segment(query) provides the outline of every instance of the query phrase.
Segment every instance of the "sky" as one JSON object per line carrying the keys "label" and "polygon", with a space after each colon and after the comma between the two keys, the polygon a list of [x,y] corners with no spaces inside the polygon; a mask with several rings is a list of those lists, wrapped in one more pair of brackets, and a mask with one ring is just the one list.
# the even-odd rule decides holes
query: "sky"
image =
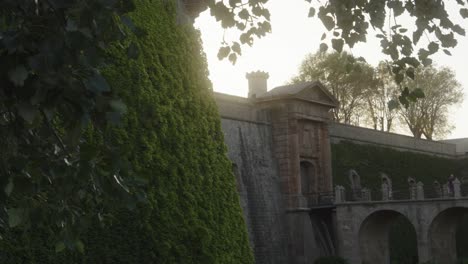
{"label": "sky", "polygon": [[[261,39],[256,39],[252,47],[243,46],[242,55],[233,66],[228,60],[218,61],[217,54],[223,37],[228,41],[238,39],[239,34],[238,30],[224,31],[219,24],[206,10],[195,20],[195,27],[201,31],[203,46],[207,57],[210,76],[214,90],[218,92],[247,97],[247,88],[246,72],[261,70],[269,73],[268,90],[281,85],[289,81],[297,72],[301,62],[307,54],[316,52],[321,42],[320,38],[326,30],[317,18],[308,18],[309,4],[304,0],[270,0],[266,5],[271,14],[272,33]],[[468,138],[468,37],[458,37],[459,42],[456,48],[451,51],[453,56],[448,56],[441,52],[431,58],[439,66],[446,66],[453,69],[464,90],[465,95],[463,104],[450,109],[450,120],[454,128],[446,138]],[[354,56],[363,57],[372,65],[376,65],[380,60],[389,59],[381,51],[379,40],[370,33],[367,43],[357,45],[350,51]],[[468,31],[468,21],[461,18],[455,5],[450,5],[453,1],[448,1],[448,12],[453,16],[453,21],[459,24]],[[405,25],[410,24],[410,22],[398,22]]]}

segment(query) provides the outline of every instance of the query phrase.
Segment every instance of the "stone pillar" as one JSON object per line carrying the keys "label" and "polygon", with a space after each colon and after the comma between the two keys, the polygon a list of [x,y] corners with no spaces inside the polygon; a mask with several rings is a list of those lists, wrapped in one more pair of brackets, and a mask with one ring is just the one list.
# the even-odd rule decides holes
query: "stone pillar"
{"label": "stone pillar", "polygon": [[433,186],[435,194],[435,198],[439,198],[443,197],[443,195],[440,184],[438,181],[434,181]]}
{"label": "stone pillar", "polygon": [[417,234],[417,238],[418,252],[419,263],[427,263],[431,261],[431,257],[430,244],[428,236],[428,231],[429,233],[428,226],[424,225],[420,227],[422,228],[420,229],[416,229]]}
{"label": "stone pillar", "polygon": [[409,190],[409,199],[412,200],[416,200],[417,196],[417,186],[415,185],[410,185]]}
{"label": "stone pillar", "polygon": [[369,201],[373,200],[371,198],[371,190],[367,188],[362,188],[362,194],[361,196],[363,201]]}
{"label": "stone pillar", "polygon": [[449,190],[448,183],[444,184],[443,184],[442,188],[442,192],[443,198],[448,198],[449,196]]}
{"label": "stone pillar", "polygon": [[458,178],[455,178],[454,182],[453,180],[453,188],[454,192],[453,194],[454,198],[460,198],[461,196],[461,183]]}
{"label": "stone pillar", "polygon": [[424,200],[424,184],[422,182],[418,182],[416,188],[416,199],[419,200]]}
{"label": "stone pillar", "polygon": [[387,183],[383,181],[381,190],[382,194],[382,200],[385,201],[389,200],[389,187]]}
{"label": "stone pillar", "polygon": [[335,187],[335,203],[341,203],[345,202],[345,190],[343,186],[338,185],[336,186]]}

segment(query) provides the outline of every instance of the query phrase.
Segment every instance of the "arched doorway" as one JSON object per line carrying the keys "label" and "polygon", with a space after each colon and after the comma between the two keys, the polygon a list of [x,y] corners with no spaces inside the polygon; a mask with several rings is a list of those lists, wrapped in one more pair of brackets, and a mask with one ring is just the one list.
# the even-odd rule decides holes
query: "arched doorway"
{"label": "arched doorway", "polygon": [[304,195],[308,195],[313,194],[316,192],[315,187],[315,168],[313,164],[311,162],[307,161],[301,161],[300,164],[300,168],[301,188],[301,193]]}
{"label": "arched doorway", "polygon": [[[398,212],[389,210],[382,210],[370,214],[362,223],[359,232],[359,239],[360,255],[363,263],[373,263],[386,264],[395,263],[412,264],[417,263],[418,259],[417,250],[417,241],[415,228],[406,216]],[[397,243],[400,239],[405,239],[404,243]],[[407,232],[400,232],[404,230]]]}
{"label": "arched doorway", "polygon": [[317,193],[315,180],[315,168],[313,163],[308,161],[301,161],[300,164],[300,186],[301,194],[304,198],[306,202],[307,206],[310,206],[317,203],[318,198]]}
{"label": "arched doorway", "polygon": [[429,231],[430,251],[432,255],[432,259],[434,263],[449,264],[455,264],[457,261],[468,258],[468,240],[466,236],[468,235],[468,230],[466,221],[468,220],[468,208],[458,207],[453,207],[440,212],[433,220],[430,226]]}

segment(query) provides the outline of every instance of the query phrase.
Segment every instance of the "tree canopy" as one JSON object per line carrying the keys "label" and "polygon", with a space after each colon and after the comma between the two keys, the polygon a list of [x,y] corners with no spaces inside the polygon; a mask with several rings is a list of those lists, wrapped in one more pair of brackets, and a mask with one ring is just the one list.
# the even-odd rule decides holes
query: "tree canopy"
{"label": "tree canopy", "polygon": [[365,105],[362,113],[367,117],[367,120],[374,129],[389,132],[393,130],[398,111],[394,108],[388,106],[389,102],[397,102],[400,92],[399,87],[392,78],[391,70],[388,66],[388,62],[381,61],[374,70],[375,86],[365,92]]}
{"label": "tree canopy", "polygon": [[[320,46],[322,51],[327,51],[330,45],[336,52],[341,52],[345,46],[352,48],[358,43],[367,41],[368,35],[377,32],[376,36],[381,39],[380,43],[382,53],[388,55],[391,60],[391,70],[397,83],[401,84],[405,76],[414,80],[415,68],[422,64],[428,67],[432,62],[431,55],[442,51],[450,56],[450,50],[457,45],[457,38],[465,35],[465,29],[453,22],[453,14],[448,14],[445,1],[435,0],[393,0],[371,1],[361,0],[351,1],[330,0],[326,1],[304,0],[310,3],[309,17],[319,19],[327,30],[321,37],[322,42]],[[221,1],[209,0],[208,4],[212,13],[224,28],[237,28],[242,32],[239,42],[229,43],[223,40],[223,44],[217,57],[222,58],[228,57],[233,63],[241,52],[242,45],[252,45],[255,37],[262,37],[271,30],[270,22],[270,14],[264,6],[269,0],[239,0]],[[398,100],[405,106],[418,98],[418,92],[409,91],[404,93],[404,86]],[[468,2],[464,0],[456,0],[461,18],[468,18]],[[400,19],[405,16],[410,17],[414,22],[411,26],[401,24]],[[421,40],[422,36],[428,39],[428,44]]]}
{"label": "tree canopy", "polygon": [[325,53],[320,51],[306,57],[301,64],[298,75],[292,79],[293,83],[308,81],[321,81],[340,103],[339,107],[333,110],[333,119],[338,122],[349,124],[355,123],[356,124],[360,109],[365,102],[365,98],[372,89],[377,85],[377,81],[374,77],[374,71],[372,67],[366,63],[345,52],[340,53],[336,52],[332,53]]}
{"label": "tree canopy", "polygon": [[444,67],[440,68],[432,67],[428,67],[418,68],[414,80],[408,80],[406,84],[411,89],[419,89],[425,94],[424,98],[420,99],[416,102],[409,105],[409,107],[400,109],[400,118],[407,126],[413,135],[418,138],[424,137],[431,140],[435,137],[441,137],[447,134],[451,127],[449,121],[449,108],[462,102],[463,100],[463,91],[460,83],[456,80],[455,75],[451,69]]}
{"label": "tree canopy", "polygon": [[[459,104],[463,99],[463,91],[452,70],[446,67],[438,68],[434,66],[423,66],[416,69],[414,80],[406,79],[401,84],[404,88],[403,93],[409,93],[410,89],[418,99],[405,106],[400,106],[396,101],[400,94],[400,86],[393,81],[390,63],[382,60],[376,68],[345,52],[326,53],[319,50],[317,53],[306,56],[300,66],[298,75],[292,78],[292,83],[308,81],[321,81],[325,86],[339,101],[341,106],[333,111],[333,119],[338,122],[348,124],[370,126],[376,129],[388,132],[395,129],[395,125],[404,124],[416,138],[424,137],[430,140],[435,136],[441,137],[446,134],[451,127],[448,120],[449,107]],[[394,107],[389,107],[389,102],[396,103]]]}

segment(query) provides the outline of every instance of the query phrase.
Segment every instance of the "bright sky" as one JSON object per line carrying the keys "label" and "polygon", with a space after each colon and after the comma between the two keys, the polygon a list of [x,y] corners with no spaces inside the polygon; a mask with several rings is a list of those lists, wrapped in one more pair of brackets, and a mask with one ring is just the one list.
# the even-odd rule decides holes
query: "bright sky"
{"label": "bright sky", "polygon": [[[309,4],[304,0],[270,0],[267,5],[271,15],[272,32],[260,40],[256,39],[253,47],[243,47],[242,55],[234,66],[228,60],[218,61],[217,53],[224,34],[225,40],[237,40],[239,32],[233,31],[224,32],[221,27],[210,14],[206,11],[197,18],[195,26],[201,30],[204,49],[207,56],[211,80],[215,91],[242,96],[247,96],[247,81],[245,77],[246,72],[260,70],[268,72],[270,76],[268,83],[269,89],[282,85],[291,79],[297,72],[299,66],[306,54],[315,52],[319,49],[321,34],[326,31],[321,22],[316,18],[308,18]],[[438,66],[448,66],[455,71],[457,79],[464,87],[465,95],[463,104],[451,110],[451,121],[455,128],[447,138],[468,138],[468,37],[459,38],[458,46],[452,51],[452,56],[448,56],[441,52],[432,58]],[[389,58],[380,53],[380,41],[372,36],[368,36],[368,42],[355,47],[351,52],[356,56],[362,56],[370,63],[375,65],[381,60]],[[459,24],[468,31],[468,20],[462,20],[458,13],[458,9],[450,7],[449,12],[455,15],[453,21]]]}

